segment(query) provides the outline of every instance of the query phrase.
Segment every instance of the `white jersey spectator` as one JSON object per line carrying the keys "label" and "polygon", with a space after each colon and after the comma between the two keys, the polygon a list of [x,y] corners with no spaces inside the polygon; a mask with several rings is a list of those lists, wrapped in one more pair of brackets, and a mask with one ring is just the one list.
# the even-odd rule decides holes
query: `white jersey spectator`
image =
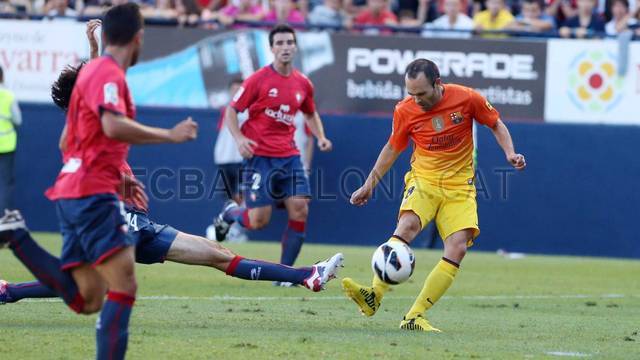
{"label": "white jersey spectator", "polygon": [[[430,23],[425,24],[423,28],[422,35],[424,37],[435,37],[458,38],[470,38],[472,35],[471,31],[474,27],[474,23],[472,19],[463,12],[461,10],[461,0],[444,0],[444,8],[445,14]],[[463,31],[445,31],[447,30],[465,30]],[[439,30],[437,31],[429,31],[431,30]]]}

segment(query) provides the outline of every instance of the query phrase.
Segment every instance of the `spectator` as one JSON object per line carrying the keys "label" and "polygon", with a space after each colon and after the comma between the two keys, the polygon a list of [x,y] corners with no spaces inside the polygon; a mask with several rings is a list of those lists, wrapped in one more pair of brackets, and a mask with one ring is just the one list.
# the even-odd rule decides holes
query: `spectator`
{"label": "spectator", "polygon": [[548,32],[555,28],[555,22],[552,17],[543,12],[543,3],[539,0],[525,0],[522,4],[522,13],[516,17],[514,21],[507,26],[508,29],[513,30],[531,32]]}
{"label": "spectator", "polygon": [[[398,20],[395,14],[388,9],[388,4],[386,0],[367,0],[367,6],[363,9],[360,12],[354,19],[354,24],[356,25],[393,26],[398,24]],[[392,32],[388,30],[368,29],[370,30],[365,30],[365,33],[374,34],[383,33],[388,34]]]}
{"label": "spectator", "polygon": [[603,33],[605,30],[605,24],[602,16],[594,12],[596,4],[596,0],[578,0],[577,4],[578,10],[578,15],[567,20],[559,30],[560,37],[568,38],[573,35],[577,38],[585,38],[590,32]]}
{"label": "spectator", "polygon": [[346,13],[341,8],[340,0],[324,0],[324,2],[320,5],[315,6],[311,12],[308,18],[310,24],[315,25],[332,26],[339,27],[344,25],[347,18]]}
{"label": "spectator", "polygon": [[73,17],[77,16],[77,12],[69,7],[69,0],[49,0],[45,5],[45,12],[48,17]]}
{"label": "spectator", "polygon": [[637,20],[632,17],[629,8],[629,4],[627,0],[613,0],[611,4],[611,9],[612,19],[605,26],[605,30],[608,35],[616,35],[622,32],[629,30],[629,26],[637,24]]}
{"label": "spectator", "polygon": [[[261,6],[254,0],[233,0],[231,3],[221,9],[218,14],[218,19],[223,25],[228,26],[237,21],[260,21],[265,16]],[[235,25],[236,29],[237,28],[242,26]]]}
{"label": "spectator", "polygon": [[0,14],[12,14],[16,13],[16,10],[12,3],[8,0],[0,0]]}
{"label": "spectator", "polygon": [[150,6],[142,8],[141,11],[142,15],[146,18],[167,19],[176,19],[178,16],[178,11],[176,10],[174,0],[155,0],[155,6],[152,7]]}
{"label": "spectator", "polygon": [[22,122],[21,113],[17,102],[13,93],[4,87],[4,77],[2,68],[0,66],[0,213],[7,209],[14,209],[13,199],[14,177],[14,163],[17,139],[16,127],[20,126]]}
{"label": "spectator", "polygon": [[[461,0],[445,0],[443,5],[445,14],[438,18],[434,21],[425,25],[422,34],[423,37],[436,37],[459,38],[467,38],[471,37],[471,32],[474,28],[474,21],[462,11],[462,6],[464,2]],[[444,30],[469,30],[467,31],[428,31],[429,29]]]}
{"label": "spectator", "polygon": [[273,0],[273,9],[266,14],[264,21],[277,23],[296,24],[305,24],[305,19],[303,15],[299,10],[295,9],[295,6],[292,0]]}
{"label": "spectator", "polygon": [[201,9],[197,1],[198,0],[175,0],[176,2],[175,8],[176,8],[178,15],[177,19],[180,25],[194,26],[198,23],[200,19]]}
{"label": "spectator", "polygon": [[549,15],[554,18],[556,24],[560,24],[564,23],[567,19],[571,18],[577,15],[577,4],[576,0],[548,0],[548,3],[546,4],[545,13]]}
{"label": "spectator", "polygon": [[[505,7],[504,0],[487,0],[486,5],[487,9],[476,14],[473,19],[475,25],[475,29],[479,31],[492,31],[505,29],[514,19],[513,15]],[[482,35],[485,37],[506,37],[506,35],[497,35]]]}
{"label": "spectator", "polygon": [[401,26],[413,26],[418,27],[423,25],[424,23],[434,21],[440,14],[437,10],[437,4],[432,0],[392,0],[391,10],[398,16],[398,21]]}

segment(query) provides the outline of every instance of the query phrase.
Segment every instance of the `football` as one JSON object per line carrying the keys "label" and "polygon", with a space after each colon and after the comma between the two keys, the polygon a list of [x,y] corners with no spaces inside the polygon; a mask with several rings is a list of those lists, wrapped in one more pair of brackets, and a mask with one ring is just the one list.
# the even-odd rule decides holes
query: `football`
{"label": "football", "polygon": [[384,282],[390,284],[399,284],[409,279],[413,272],[415,265],[415,256],[411,248],[405,243],[398,241],[388,241],[379,246],[374,253],[371,262],[374,273]]}

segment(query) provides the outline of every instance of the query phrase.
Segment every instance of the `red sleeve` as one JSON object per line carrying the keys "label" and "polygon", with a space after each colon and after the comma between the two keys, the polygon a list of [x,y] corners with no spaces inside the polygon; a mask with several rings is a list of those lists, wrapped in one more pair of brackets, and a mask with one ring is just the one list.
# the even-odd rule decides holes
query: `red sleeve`
{"label": "red sleeve", "polygon": [[402,115],[396,105],[396,109],[394,110],[393,119],[392,132],[390,137],[388,141],[391,146],[395,151],[400,152],[404,151],[408,145],[409,141],[409,132],[407,124],[408,123]]}
{"label": "red sleeve", "polygon": [[498,111],[480,94],[476,90],[471,90],[471,97],[470,101],[473,115],[474,119],[479,123],[493,128],[496,124],[500,116]]}
{"label": "red sleeve", "polygon": [[306,82],[307,86],[306,92],[307,92],[306,96],[300,107],[300,109],[303,113],[308,114],[312,114],[316,111],[315,106],[314,99],[314,89],[313,85],[310,80],[309,80],[305,77],[303,77],[304,81]]}
{"label": "red sleeve", "polygon": [[256,101],[259,93],[259,73],[255,73],[245,80],[240,88],[233,97],[232,101],[229,106],[233,108],[239,113],[244,111],[253,103]]}
{"label": "red sleeve", "polygon": [[220,131],[223,125],[225,116],[226,107],[222,107],[220,110],[220,116],[217,125],[217,130]]}
{"label": "red sleeve", "polygon": [[112,75],[111,76],[107,75],[97,80],[90,85],[96,89],[96,91],[91,91],[89,96],[87,96],[88,106],[99,114],[105,110],[115,113],[125,115],[127,114],[126,100],[127,98],[127,86],[124,77]]}

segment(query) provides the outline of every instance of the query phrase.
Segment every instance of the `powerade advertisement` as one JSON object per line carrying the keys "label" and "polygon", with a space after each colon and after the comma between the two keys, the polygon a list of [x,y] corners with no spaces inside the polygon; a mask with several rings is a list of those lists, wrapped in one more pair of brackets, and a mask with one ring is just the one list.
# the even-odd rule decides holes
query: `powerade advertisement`
{"label": "powerade advertisement", "polygon": [[[298,53],[295,66],[314,82],[316,102],[320,111],[327,113],[352,113],[391,114],[396,102],[405,96],[403,75],[406,65],[415,58],[423,57],[431,59],[439,64],[444,82],[454,82],[475,88],[500,109],[503,118],[513,121],[542,121],[544,110],[544,90],[546,47],[544,42],[480,40],[425,39],[414,37],[378,37],[310,32],[298,32]],[[151,27],[145,31],[145,42],[141,62],[128,71],[128,81],[137,105],[206,108],[218,108],[229,103],[228,85],[231,79],[238,77],[245,78],[261,67],[272,62],[267,31],[249,29],[226,32],[217,32],[198,29],[172,29]]]}

